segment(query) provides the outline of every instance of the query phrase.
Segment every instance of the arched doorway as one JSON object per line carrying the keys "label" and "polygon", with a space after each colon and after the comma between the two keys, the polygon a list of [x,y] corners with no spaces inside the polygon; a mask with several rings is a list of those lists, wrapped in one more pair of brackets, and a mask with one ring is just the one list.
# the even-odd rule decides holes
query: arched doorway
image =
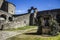
{"label": "arched doorway", "polygon": [[29,23],[30,25],[34,25],[35,23],[34,15],[35,9],[34,7],[30,7],[32,8],[28,10],[28,13],[32,13],[30,15],[30,19]]}

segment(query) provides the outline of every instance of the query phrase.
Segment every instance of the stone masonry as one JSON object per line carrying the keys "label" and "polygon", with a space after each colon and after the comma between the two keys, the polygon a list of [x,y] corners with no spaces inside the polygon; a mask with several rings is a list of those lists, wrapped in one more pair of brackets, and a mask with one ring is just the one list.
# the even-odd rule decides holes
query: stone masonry
{"label": "stone masonry", "polygon": [[[12,3],[9,2],[5,0],[0,0],[0,29],[3,30],[1,29],[6,29],[15,28],[22,27],[30,25],[39,25],[37,23],[37,19],[35,18],[39,18],[41,15],[43,17],[47,15],[45,14],[49,14],[53,16],[56,21],[60,24],[59,19],[60,21],[60,16],[59,12],[60,14],[60,9],[55,9],[42,11],[38,11],[37,8],[31,7],[32,8],[28,9],[28,12],[23,14],[16,15],[15,12],[15,8],[16,6]],[[33,10],[33,14],[32,12]]]}

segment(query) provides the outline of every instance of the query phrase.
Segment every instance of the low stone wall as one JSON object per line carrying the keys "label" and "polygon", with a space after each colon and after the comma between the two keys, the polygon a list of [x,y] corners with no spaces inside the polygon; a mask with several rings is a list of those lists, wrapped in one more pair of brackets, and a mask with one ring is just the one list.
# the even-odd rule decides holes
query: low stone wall
{"label": "low stone wall", "polygon": [[14,18],[14,20],[5,24],[4,23],[4,28],[2,29],[6,29],[15,28],[27,26],[29,25],[29,22],[30,14],[28,14]]}

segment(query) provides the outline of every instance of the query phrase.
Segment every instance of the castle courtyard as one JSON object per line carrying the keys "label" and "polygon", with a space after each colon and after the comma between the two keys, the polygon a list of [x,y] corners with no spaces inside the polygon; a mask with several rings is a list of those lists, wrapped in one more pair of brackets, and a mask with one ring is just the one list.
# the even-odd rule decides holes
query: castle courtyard
{"label": "castle courtyard", "polygon": [[[47,10],[41,10],[41,7],[44,7],[42,9],[45,9],[45,5],[44,6],[42,6],[42,4],[40,4],[41,3],[43,2],[43,5],[45,1],[43,1],[41,2],[41,1],[37,1],[35,0],[34,2],[33,0],[29,0],[30,2],[32,2],[30,5],[28,1],[22,1],[22,0],[18,0],[18,2],[15,0],[12,1],[12,0],[10,1],[9,0],[0,0],[0,40],[60,40],[60,8],[52,8],[50,9],[50,8],[47,8],[47,5],[46,5]],[[54,0],[53,2],[51,0],[49,2],[52,2],[52,3],[55,2]],[[15,2],[18,3],[18,4],[15,5]],[[24,13],[20,13],[21,11],[23,12],[24,11]],[[45,3],[48,4],[48,1]],[[55,5],[55,3],[54,3],[54,5],[56,6],[57,4]],[[59,2],[60,3],[58,0],[57,3]],[[15,9],[18,8],[18,10]],[[15,1],[14,3],[13,1]],[[27,6],[25,4],[27,4]],[[33,6],[35,4],[35,6]],[[48,5],[50,7],[50,5]],[[24,10],[22,11],[22,9]],[[23,2],[23,5],[22,2]],[[19,14],[18,14],[19,11]],[[24,2],[26,2],[24,3]],[[37,4],[37,3],[39,3]],[[41,5],[39,6],[39,5]],[[24,8],[26,8],[24,9]],[[22,2],[21,1],[22,1]],[[32,1],[33,1],[33,2]],[[20,4],[19,3],[20,3]],[[32,5],[33,4],[33,5]],[[39,4],[39,5],[38,4]],[[52,5],[52,4],[51,4]],[[60,4],[59,4],[60,5]],[[24,5],[24,6],[23,6]],[[29,5],[29,6],[28,6]],[[18,6],[18,7],[17,7]],[[52,7],[52,6],[51,6]],[[54,6],[53,6],[54,7]],[[60,7],[60,6],[59,6]],[[40,10],[40,11],[39,10]],[[17,12],[16,12],[17,11]]]}
{"label": "castle courtyard", "polygon": [[9,38],[5,40],[60,40],[60,34],[56,36],[52,36],[41,34],[43,35],[37,35],[36,33],[37,29],[34,29],[30,30],[22,34],[17,35]]}

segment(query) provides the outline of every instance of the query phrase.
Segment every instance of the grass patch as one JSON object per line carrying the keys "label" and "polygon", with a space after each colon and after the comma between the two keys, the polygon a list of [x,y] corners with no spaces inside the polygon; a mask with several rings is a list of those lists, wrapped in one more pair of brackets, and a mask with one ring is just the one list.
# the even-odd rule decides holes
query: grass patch
{"label": "grass patch", "polygon": [[[19,35],[17,35],[9,38],[6,40],[60,40],[60,34],[56,36],[47,36],[41,35],[37,35],[31,34],[33,35],[27,34],[29,35],[23,34]],[[33,29],[35,30],[31,30],[25,33],[33,33],[37,30]]]}
{"label": "grass patch", "polygon": [[6,39],[9,40],[60,40],[60,35],[48,37],[44,37],[32,35],[28,36],[29,35],[23,36],[25,35],[21,36],[20,34],[21,38],[18,36],[13,37]]}
{"label": "grass patch", "polygon": [[20,30],[24,30],[36,27],[37,26],[26,26],[18,28],[14,28],[3,30],[6,31],[15,31]]}

